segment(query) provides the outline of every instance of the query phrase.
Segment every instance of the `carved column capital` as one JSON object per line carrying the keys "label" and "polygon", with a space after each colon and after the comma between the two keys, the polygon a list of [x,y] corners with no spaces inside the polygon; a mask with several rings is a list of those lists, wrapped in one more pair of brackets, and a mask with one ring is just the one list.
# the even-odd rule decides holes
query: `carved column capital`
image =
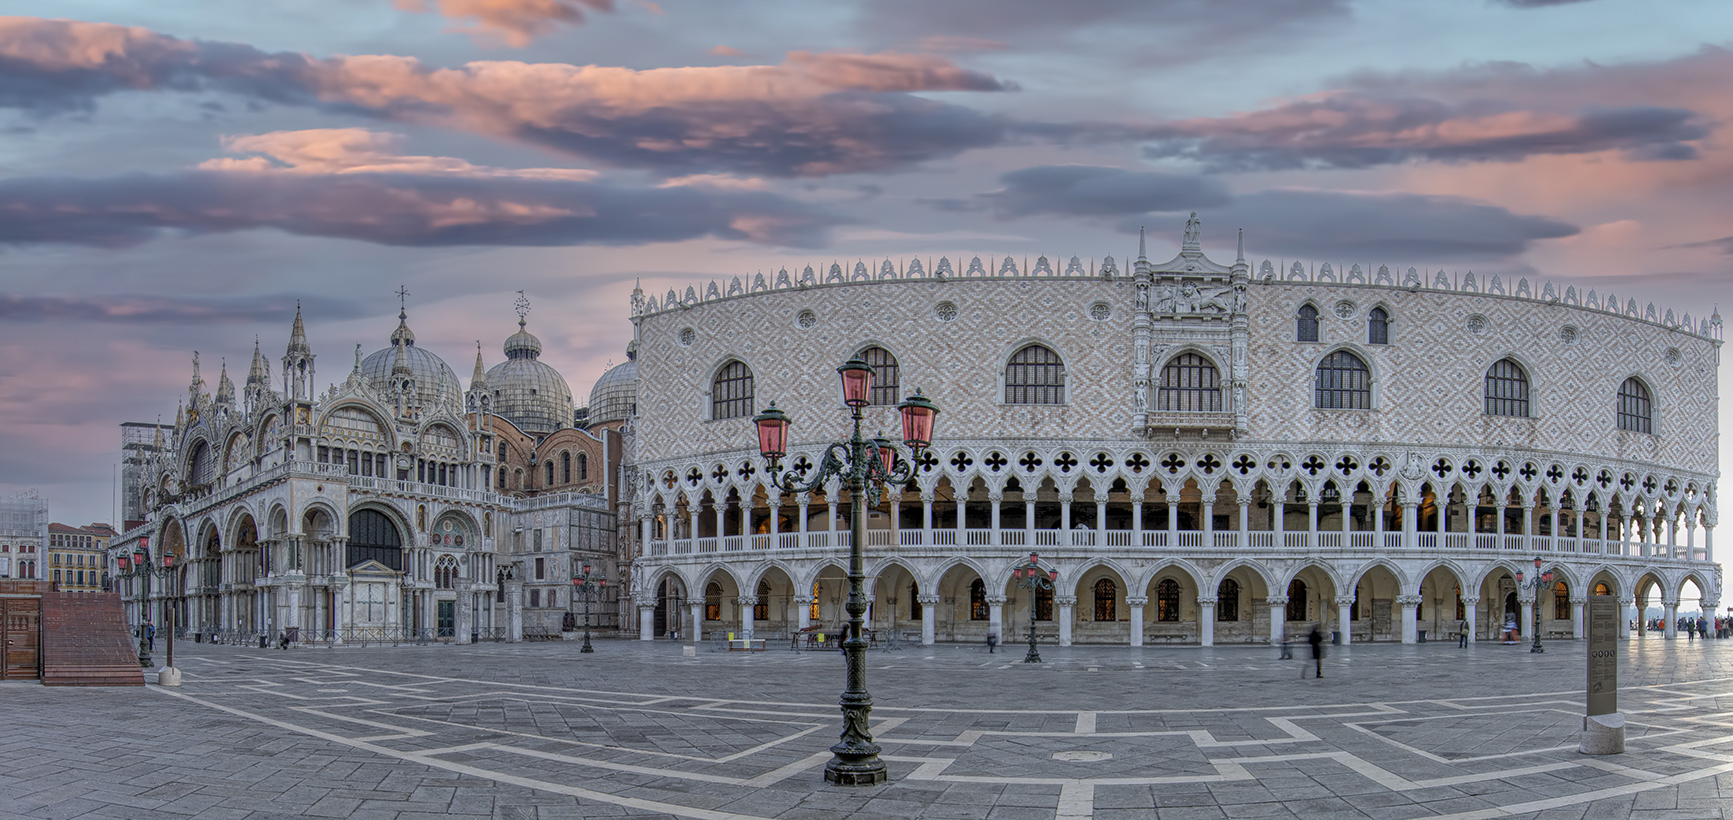
{"label": "carved column capital", "polygon": [[1283,595],[1266,596],[1265,602],[1271,606],[1284,606],[1289,603],[1289,598]]}
{"label": "carved column capital", "polygon": [[1127,596],[1126,601],[1129,606],[1139,607],[1147,605],[1149,600],[1147,596]]}
{"label": "carved column capital", "polygon": [[1008,600],[1007,596],[1001,595],[987,595],[984,599],[988,605],[996,605],[1003,606]]}
{"label": "carved column capital", "polygon": [[1352,606],[1355,600],[1354,596],[1338,596],[1333,599],[1334,604],[1339,607],[1348,606]]}

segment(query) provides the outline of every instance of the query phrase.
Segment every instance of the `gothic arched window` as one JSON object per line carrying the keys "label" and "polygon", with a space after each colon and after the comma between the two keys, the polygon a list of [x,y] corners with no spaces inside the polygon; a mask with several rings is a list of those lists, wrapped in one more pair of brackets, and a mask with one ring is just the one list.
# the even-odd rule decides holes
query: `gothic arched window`
{"label": "gothic arched window", "polygon": [[1529,381],[1523,369],[1512,359],[1504,358],[1494,363],[1485,374],[1485,411],[1486,415],[1521,417],[1529,417]]}
{"label": "gothic arched window", "polygon": [[1157,621],[1164,622],[1177,622],[1180,618],[1180,586],[1173,578],[1161,580],[1157,585]]}
{"label": "gothic arched window", "polygon": [[554,485],[555,472],[552,460],[544,463],[545,469],[545,486],[550,487]]}
{"label": "gothic arched window", "polygon": [[1156,410],[1161,411],[1204,412],[1221,412],[1223,408],[1222,392],[1217,369],[1206,359],[1194,353],[1184,353],[1169,361],[1162,369],[1156,399]]}
{"label": "gothic arched window", "polygon": [[1618,392],[1617,421],[1618,429],[1652,434],[1651,404],[1649,391],[1637,378],[1633,377],[1624,381]]}
{"label": "gothic arched window", "polygon": [[572,480],[572,461],[570,452],[561,452],[561,467],[562,483],[570,483]]}
{"label": "gothic arched window", "polygon": [[989,609],[986,601],[985,586],[983,581],[977,578],[970,584],[970,620],[979,621],[989,620]]}
{"label": "gothic arched window", "polygon": [[754,621],[769,620],[769,602],[771,595],[771,589],[767,581],[761,580],[757,588],[756,601],[753,607],[753,617]]}
{"label": "gothic arched window", "polygon": [[859,357],[871,367],[873,374],[872,386],[869,395],[870,405],[893,406],[899,403],[900,378],[899,365],[895,357],[882,347],[872,346],[860,352]]}
{"label": "gothic arched window", "polygon": [[1593,594],[1598,595],[1611,595],[1613,590],[1604,582],[1597,582],[1593,590]]}
{"label": "gothic arched window", "polygon": [[1381,307],[1375,307],[1369,312],[1367,325],[1368,335],[1367,340],[1369,344],[1382,345],[1388,344],[1388,312]]}
{"label": "gothic arched window", "polygon": [[1554,614],[1552,619],[1562,621],[1571,619],[1569,596],[1569,586],[1563,581],[1558,581],[1555,585],[1553,591]]}
{"label": "gothic arched window", "polygon": [[1113,580],[1108,578],[1101,578],[1094,584],[1094,621],[1117,621],[1116,610],[1117,586]]}
{"label": "gothic arched window", "polygon": [[718,420],[745,417],[751,415],[754,395],[753,375],[749,367],[743,362],[736,360],[726,364],[717,373],[712,384],[712,419]]}
{"label": "gothic arched window", "polygon": [[1301,342],[1319,342],[1319,314],[1317,308],[1310,304],[1300,306],[1297,316],[1296,339]]}
{"label": "gothic arched window", "polygon": [[1307,619],[1308,609],[1307,597],[1308,591],[1306,583],[1299,579],[1293,579],[1288,588],[1288,600],[1285,617],[1287,621],[1303,621]]}
{"label": "gothic arched window", "polygon": [[1217,621],[1226,622],[1237,622],[1239,618],[1239,608],[1240,586],[1236,580],[1230,578],[1224,580],[1218,587],[1216,614]]}
{"label": "gothic arched window", "polygon": [[919,600],[919,589],[917,583],[911,582],[907,590],[910,609],[910,616],[911,620],[920,621],[923,617],[923,607]]}
{"label": "gothic arched window", "polygon": [[587,480],[587,454],[579,453],[577,458],[578,476],[579,481]]}
{"label": "gothic arched window", "polygon": [[1315,406],[1319,409],[1370,409],[1370,370],[1359,357],[1348,351],[1337,351],[1327,355],[1318,366],[1316,373]]}
{"label": "gothic arched window", "polygon": [[1012,355],[1007,364],[1005,374],[1005,404],[1064,404],[1063,364],[1057,353],[1043,345],[1031,344],[1022,348]]}
{"label": "gothic arched window", "polygon": [[500,467],[498,471],[497,485],[499,490],[505,490],[507,486],[507,469],[504,467]]}

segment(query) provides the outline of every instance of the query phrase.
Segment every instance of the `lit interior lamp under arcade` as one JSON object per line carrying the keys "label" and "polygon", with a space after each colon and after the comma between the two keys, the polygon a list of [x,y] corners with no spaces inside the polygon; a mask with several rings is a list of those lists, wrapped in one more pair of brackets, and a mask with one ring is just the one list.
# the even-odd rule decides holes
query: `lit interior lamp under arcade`
{"label": "lit interior lamp under arcade", "polygon": [[865,362],[855,357],[838,368],[845,402],[850,408],[854,430],[849,442],[826,444],[820,465],[810,472],[780,469],[780,460],[787,455],[790,418],[773,404],[753,418],[771,482],[784,492],[801,493],[820,487],[834,475],[846,482],[850,500],[851,532],[847,609],[849,620],[843,646],[847,661],[847,684],[840,701],[844,724],[839,743],[830,748],[834,755],[825,768],[826,782],[846,786],[870,786],[888,782],[888,772],[867,726],[872,703],[866,684],[863,618],[868,606],[864,588],[864,547],[866,540],[866,506],[878,506],[882,484],[904,485],[911,479],[920,456],[931,443],[935,418],[940,409],[918,390],[899,405],[907,459],[885,438],[863,439],[861,432],[862,408],[868,405],[874,370]]}

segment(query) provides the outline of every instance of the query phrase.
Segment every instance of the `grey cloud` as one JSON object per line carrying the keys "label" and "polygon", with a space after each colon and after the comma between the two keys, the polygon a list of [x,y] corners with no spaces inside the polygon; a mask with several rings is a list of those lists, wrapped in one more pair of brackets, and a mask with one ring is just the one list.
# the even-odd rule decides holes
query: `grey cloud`
{"label": "grey cloud", "polygon": [[[1498,206],[1461,198],[1407,194],[1369,194],[1277,189],[1242,196],[1222,208],[1200,209],[1210,225],[1245,229],[1247,245],[1260,256],[1294,256],[1382,263],[1466,261],[1502,259],[1524,252],[1533,241],[1571,236],[1579,233],[1578,227],[1545,217],[1519,214]],[[1135,230],[1133,223],[1122,223],[1124,230]]]}
{"label": "grey cloud", "polygon": [[1684,244],[1675,247],[1696,248],[1713,248],[1724,254],[1733,255],[1733,235],[1721,238]]}
{"label": "grey cloud", "polygon": [[860,24],[865,30],[907,42],[938,37],[992,38],[1037,48],[1080,39],[1090,31],[1110,28],[1118,32],[1130,29],[1147,31],[1151,43],[1139,56],[1152,60],[1185,59],[1210,54],[1195,47],[1206,42],[1217,56],[1229,52],[1223,45],[1290,31],[1300,27],[1345,19],[1349,12],[1349,0],[1258,0],[1254,2],[1219,0],[1071,0],[1061,3],[1044,0],[949,0],[940,4],[924,0],[867,0],[860,5]]}
{"label": "grey cloud", "polygon": [[134,294],[106,296],[34,296],[8,294],[0,296],[0,323],[21,323],[75,321],[92,321],[107,324],[143,324],[176,325],[187,323],[206,325],[222,323],[279,322],[299,305],[327,320],[358,318],[369,313],[354,301],[279,294],[205,298]]}
{"label": "grey cloud", "polygon": [[1644,106],[1592,109],[1560,115],[1483,102],[1456,105],[1435,99],[1386,97],[1352,92],[1342,92],[1231,117],[1189,120],[1150,128],[1145,134],[1154,141],[1142,149],[1148,158],[1192,160],[1213,171],[1287,170],[1305,168],[1359,168],[1410,161],[1474,162],[1518,160],[1540,154],[1571,154],[1623,149],[1632,159],[1671,160],[1695,158],[1697,152],[1685,142],[1705,138],[1711,131],[1697,112],[1682,108]]}
{"label": "grey cloud", "polygon": [[515,245],[520,246],[621,245],[685,240],[704,236],[801,247],[820,246],[836,218],[809,205],[773,194],[684,187],[634,189],[587,181],[522,179],[483,179],[405,174],[305,174],[290,172],[227,172],[195,170],[168,174],[137,174],[100,178],[25,178],[0,181],[0,244],[63,243],[97,246],[127,246],[170,234],[203,234],[269,228],[300,235],[348,239],[395,246]]}
{"label": "grey cloud", "polygon": [[1227,203],[1229,197],[1225,187],[1216,181],[1196,176],[1127,170],[1108,166],[1060,165],[1027,167],[1001,176],[1002,189],[978,195],[973,201],[952,199],[930,200],[927,204],[945,211],[990,210],[997,219],[1015,219],[1042,214],[1078,216],[1107,216],[1158,211],[1178,211]]}
{"label": "grey cloud", "polygon": [[1588,0],[1492,0],[1495,4],[1518,8],[1539,8],[1553,6],[1573,4],[1590,1]]}
{"label": "grey cloud", "polygon": [[610,163],[678,174],[720,170],[775,176],[812,176],[893,169],[1005,141],[1005,126],[999,119],[962,106],[918,97],[914,91],[1009,91],[1010,84],[931,55],[901,54],[793,53],[780,65],[670,68],[639,71],[617,67],[495,61],[442,68],[387,54],[314,59],[298,53],[269,53],[241,44],[182,40],[141,29],[94,23],[13,18],[0,20],[0,105],[44,115],[89,110],[104,96],[130,91],[227,92],[255,102],[312,107],[374,119],[433,124],[515,139]]}

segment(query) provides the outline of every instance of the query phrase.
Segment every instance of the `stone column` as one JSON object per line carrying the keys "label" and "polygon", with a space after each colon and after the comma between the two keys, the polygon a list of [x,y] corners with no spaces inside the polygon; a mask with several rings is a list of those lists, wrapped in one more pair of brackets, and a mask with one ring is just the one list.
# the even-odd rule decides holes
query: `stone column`
{"label": "stone column", "polygon": [[774,492],[767,498],[769,513],[769,532],[770,538],[769,545],[773,550],[779,546],[777,537],[780,533],[780,517],[781,497],[780,492]]}
{"label": "stone column", "polygon": [[1096,506],[1095,519],[1093,528],[1097,534],[1096,546],[1106,546],[1106,539],[1104,534],[1106,530],[1107,497],[1105,493],[1098,493],[1096,497]]}
{"label": "stone column", "polygon": [[1251,501],[1247,493],[1240,493],[1238,498],[1239,518],[1239,548],[1244,549],[1250,547],[1249,531],[1249,512]]}
{"label": "stone column", "polygon": [[1418,640],[1418,614],[1417,609],[1422,600],[1420,595],[1398,595],[1395,602],[1401,607],[1402,629],[1402,644],[1415,644]]}
{"label": "stone column", "polygon": [[1678,601],[1663,599],[1664,635],[1665,639],[1672,640],[1677,637],[1677,607]]}
{"label": "stone column", "polygon": [[1058,606],[1059,630],[1059,646],[1070,646],[1072,642],[1072,630],[1073,612],[1077,597],[1070,595],[1055,596],[1055,602]]}
{"label": "stone column", "polygon": [[472,612],[471,601],[472,595],[468,590],[467,579],[461,579],[454,585],[457,590],[456,600],[455,635],[455,644],[466,645],[470,643],[470,635],[472,631]]}
{"label": "stone column", "polygon": [[1311,549],[1317,548],[1319,541],[1318,537],[1319,525],[1319,508],[1320,504],[1316,494],[1308,494],[1307,506],[1308,510],[1308,531],[1306,535],[1306,548]]}
{"label": "stone column", "polygon": [[990,634],[997,635],[1002,644],[1005,640],[1005,635],[1003,630],[1004,616],[1004,607],[1007,600],[1006,596],[989,594],[984,598],[988,606],[989,619],[988,628]]}
{"label": "stone column", "polygon": [[1148,602],[1147,596],[1127,596],[1126,600],[1130,613],[1130,622],[1129,645],[1133,647],[1140,647],[1144,645],[1144,615],[1145,607]]}
{"label": "stone column", "polygon": [[1218,601],[1216,597],[1201,597],[1197,599],[1200,645],[1206,647],[1214,646],[1214,633],[1215,611]]}
{"label": "stone column", "polygon": [[1587,598],[1580,596],[1572,596],[1570,600],[1572,619],[1572,638],[1578,640],[1582,640],[1586,638],[1585,622],[1584,617]]}
{"label": "stone column", "polygon": [[1482,601],[1480,597],[1471,596],[1463,598],[1465,619],[1470,626],[1469,643],[1475,643],[1478,638],[1479,625],[1478,620],[1478,604]]}
{"label": "stone column", "polygon": [[936,641],[936,608],[940,601],[940,596],[933,594],[922,594],[917,597],[917,602],[922,606],[922,645],[932,646]]}
{"label": "stone column", "polygon": [[1164,486],[1164,497],[1166,501],[1166,520],[1168,535],[1167,546],[1172,549],[1177,546],[1177,508],[1179,495],[1177,491],[1171,494],[1167,494]]}
{"label": "stone column", "polygon": [[792,599],[793,604],[797,609],[797,629],[804,630],[811,626],[811,612],[810,607],[815,599],[811,596],[797,596]]}
{"label": "stone column", "polygon": [[[1630,639],[1632,614],[1635,610],[1635,602],[1634,595],[1620,599],[1621,617],[1619,621],[1619,638],[1624,639]],[[1639,620],[1642,613],[1638,613]]]}
{"label": "stone column", "polygon": [[996,547],[1002,545],[1001,528],[1001,505],[1003,501],[1003,493],[1001,489],[991,489],[988,493],[988,498],[990,505],[990,515],[991,545]]}
{"label": "stone column", "polygon": [[1532,641],[1534,628],[1533,621],[1535,613],[1534,608],[1535,604],[1532,598],[1523,595],[1524,590],[1518,590],[1520,608],[1519,625],[1519,633],[1521,640]]}
{"label": "stone column", "polygon": [[1417,534],[1418,530],[1417,518],[1419,502],[1404,502],[1400,504],[1402,511],[1402,547],[1412,549],[1418,546]]}
{"label": "stone column", "polygon": [[348,610],[347,602],[348,578],[343,574],[335,574],[332,581],[332,604],[333,643],[340,645],[343,641],[342,635],[346,625],[345,614]]}
{"label": "stone column", "polygon": [[1204,548],[1212,548],[1214,543],[1213,536],[1214,529],[1213,522],[1214,497],[1212,496],[1203,500],[1200,506],[1202,515],[1201,527],[1203,544]]}
{"label": "stone column", "polygon": [[1352,623],[1351,618],[1354,598],[1351,594],[1346,596],[1337,596],[1333,599],[1337,609],[1337,622],[1341,645],[1346,646],[1351,644]]}
{"label": "stone column", "polygon": [[741,615],[741,632],[738,637],[745,639],[751,639],[754,634],[755,621],[753,609],[759,601],[756,595],[744,595],[737,598],[737,602],[739,606]]}
{"label": "stone column", "polygon": [[1270,633],[1270,641],[1273,646],[1281,643],[1285,634],[1285,609],[1289,599],[1284,594],[1266,597],[1266,602],[1269,607]]}
{"label": "stone column", "polygon": [[[1061,507],[1061,515],[1059,543],[1067,545],[1072,544],[1071,527],[1071,507],[1073,496],[1068,489],[1060,492],[1059,499]],[[959,539],[959,545],[964,543]]]}
{"label": "stone column", "polygon": [[654,637],[654,618],[655,604],[651,602],[639,602],[637,606],[639,627],[639,641],[652,641]]}
{"label": "stone column", "polygon": [[[508,643],[514,643],[521,642],[523,638],[523,617],[524,593],[522,580],[514,576],[505,581],[507,617],[507,634],[506,639]],[[521,574],[522,568],[518,566],[518,574]]]}
{"label": "stone column", "polygon": [[[704,606],[702,598],[689,604],[690,613],[690,634],[695,645],[703,639],[703,622]],[[803,612],[807,611],[803,608]]]}

